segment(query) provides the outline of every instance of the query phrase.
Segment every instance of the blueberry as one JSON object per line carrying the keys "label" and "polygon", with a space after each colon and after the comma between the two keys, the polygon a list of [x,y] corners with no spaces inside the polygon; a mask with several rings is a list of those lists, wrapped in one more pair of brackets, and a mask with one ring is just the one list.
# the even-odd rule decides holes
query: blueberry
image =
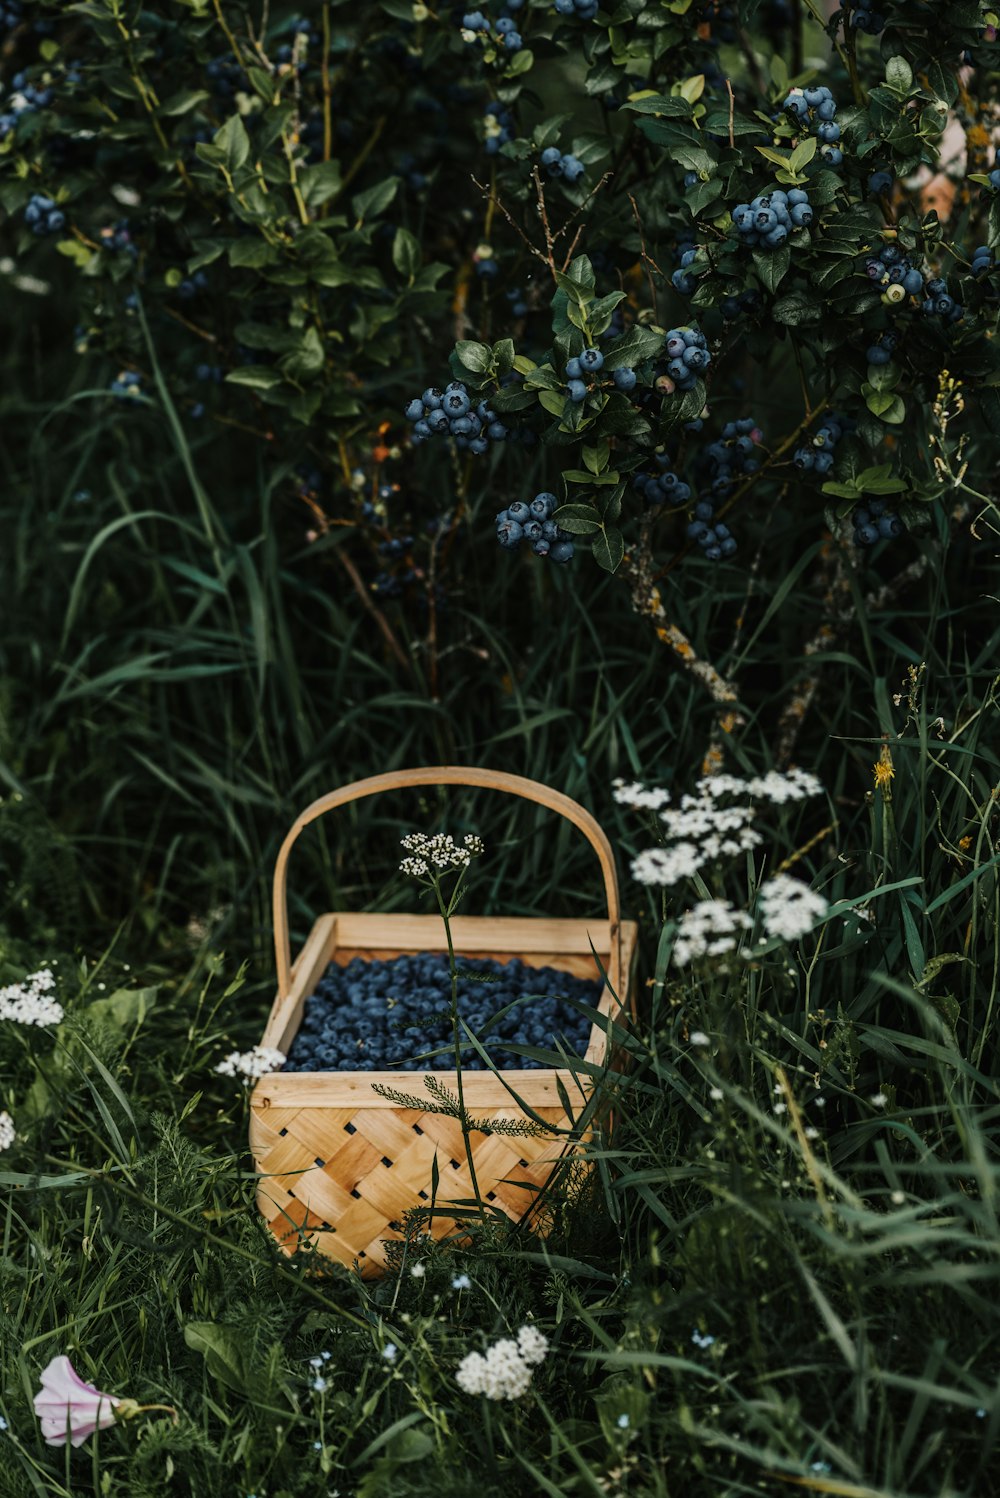
{"label": "blueberry", "polygon": [[517,500],[510,504],[506,512],[511,519],[522,525],[526,523],[532,516],[533,512],[524,501]]}
{"label": "blueberry", "polygon": [[408,420],[415,422],[422,419],[425,413],[424,408],[424,401],[417,399],[413,399],[407,405],[405,409],[405,414]]}
{"label": "blueberry", "polygon": [[626,393],[635,388],[638,379],[633,368],[621,367],[613,371],[612,378],[615,385],[618,390]]}
{"label": "blueberry", "polygon": [[564,155],[561,160],[561,167],[564,180],[572,184],[579,180],[585,169],[583,164],[574,155]]}
{"label": "blueberry", "polygon": [[576,380],[581,378],[583,374],[583,369],[580,359],[572,356],[566,363],[565,372],[567,380]]}
{"label": "blueberry", "polygon": [[573,402],[578,403],[584,400],[587,394],[587,388],[582,380],[571,379],[568,383],[567,390],[570,397]]}
{"label": "blueberry", "polygon": [[598,348],[586,348],[579,357],[579,365],[586,373],[595,373],[600,371],[604,364],[604,355]]}
{"label": "blueberry", "polygon": [[436,409],[441,407],[444,398],[443,392],[435,387],[430,387],[423,392],[421,397],[421,401],[424,406],[429,409]]}

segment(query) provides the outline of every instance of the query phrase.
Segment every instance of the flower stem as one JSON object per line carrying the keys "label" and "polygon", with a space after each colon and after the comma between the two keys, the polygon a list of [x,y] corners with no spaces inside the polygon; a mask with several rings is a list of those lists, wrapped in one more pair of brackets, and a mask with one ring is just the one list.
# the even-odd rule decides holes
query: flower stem
{"label": "flower stem", "polygon": [[445,928],[449,959],[450,987],[450,1012],[456,1072],[456,1089],[461,1127],[471,1182],[477,1206],[481,1214],[485,1214],[485,1207],[481,1195],[475,1168],[468,1114],[465,1105],[462,1066],[461,1038],[458,1008],[458,973],[451,928],[450,918],[457,904],[465,874],[464,869],[456,884],[450,900],[446,906],[442,895],[439,880],[434,878],[433,887]]}

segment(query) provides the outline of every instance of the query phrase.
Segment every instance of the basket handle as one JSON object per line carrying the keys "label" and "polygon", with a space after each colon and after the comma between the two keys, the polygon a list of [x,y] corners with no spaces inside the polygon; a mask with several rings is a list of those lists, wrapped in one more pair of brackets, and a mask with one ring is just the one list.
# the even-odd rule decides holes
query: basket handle
{"label": "basket handle", "polygon": [[276,862],[273,887],[273,922],[279,998],[284,998],[290,990],[292,968],[287,899],[287,866],[291,849],[303,828],[321,816],[351,802],[395,789],[433,785],[462,785],[497,790],[535,802],[562,815],[582,831],[597,854],[603,875],[610,928],[611,945],[608,975],[613,991],[620,997],[620,913],[618,883],[613,853],[608,838],[595,818],[577,802],[541,782],[507,772],[459,766],[434,766],[389,772],[359,780],[316,799],[299,815],[282,843]]}

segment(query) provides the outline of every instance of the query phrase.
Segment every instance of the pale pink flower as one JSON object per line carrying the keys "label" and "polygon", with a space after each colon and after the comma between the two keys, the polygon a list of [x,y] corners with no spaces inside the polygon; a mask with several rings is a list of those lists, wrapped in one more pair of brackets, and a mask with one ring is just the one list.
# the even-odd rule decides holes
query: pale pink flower
{"label": "pale pink flower", "polygon": [[[66,1354],[52,1358],[41,1374],[41,1388],[33,1402],[46,1443],[53,1446],[64,1446],[68,1437],[74,1447],[81,1445],[95,1430],[113,1425],[116,1419],[115,1410],[123,1403],[120,1399],[102,1392],[79,1377]],[[125,1401],[129,1406],[134,1407],[134,1401]]]}

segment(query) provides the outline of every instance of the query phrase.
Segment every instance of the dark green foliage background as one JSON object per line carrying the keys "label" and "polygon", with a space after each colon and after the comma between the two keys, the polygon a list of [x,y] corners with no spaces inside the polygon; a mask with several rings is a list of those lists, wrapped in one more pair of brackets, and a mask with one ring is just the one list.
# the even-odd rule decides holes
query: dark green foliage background
{"label": "dark green foliage background", "polygon": [[[301,74],[278,58],[297,34],[290,11],[196,1],[152,7],[25,4],[0,45],[1,106],[20,70],[55,93],[0,142],[4,304],[0,676],[0,976],[6,983],[55,957],[68,1017],[56,1040],[7,1025],[0,1041],[0,1097],[22,1135],[6,1163],[0,1294],[0,1496],[351,1493],[773,1494],[800,1478],[815,1491],[895,1498],[990,1494],[997,1438],[996,881],[996,274],[971,276],[970,250],[998,238],[986,131],[997,87],[988,5],[893,3],[879,41],[825,33],[809,5],[738,4],[732,19],[683,0],[627,0],[584,25],[532,2],[519,13],[527,48],[510,58],[462,41],[455,16],[401,3],[312,5]],[[546,781],[591,807],[611,833],[642,938],[629,1072],[607,1079],[619,1125],[593,1149],[594,1172],[555,1197],[550,1238],[484,1228],[471,1251],[436,1251],[375,1287],[277,1260],[252,1207],[242,1108],[212,1068],[224,1050],[259,1041],[273,986],[268,885],[276,849],[294,815],[317,794],[377,769],[450,762],[497,766]],[[792,752],[827,788],[826,802],[775,814],[765,852],[836,899],[869,907],[803,944],[801,962],[770,951],[739,980],[678,976],[668,959],[680,903],[627,883],[627,858],[652,837],[610,794],[617,774],[691,790],[713,738],[737,773],[770,768],[792,692],[816,668],[820,683]],[[577,835],[528,806],[433,793],[364,804],[304,838],[291,877],[296,939],[323,908],[407,908],[414,897],[395,873],[399,835],[414,827],[481,832],[488,845],[470,900],[504,916],[598,911],[597,869]],[[845,129],[844,169],[804,168],[822,220],[769,268],[737,249],[725,215],[779,169],[756,149],[791,150],[787,123],[766,116],[807,75],[833,88]],[[627,476],[664,446],[693,473],[699,446],[744,414],[763,427],[766,468],[732,515],[741,553],[719,569],[686,550],[686,513],[644,513]],[[39,1368],[62,1349],[101,1387],[178,1407],[65,1456],[42,1445],[29,1406]],[[864,255],[887,229],[967,306],[951,334],[908,304],[900,355],[873,375],[864,350],[891,316],[865,280]],[[416,392],[460,375],[503,406],[512,438],[471,459],[435,441],[411,449],[400,410]],[[453,1384],[458,1359],[531,1315],[554,1341],[529,1401],[476,1409]],[[545,487],[589,511],[571,567],[495,547],[494,512]],[[640,375],[641,410],[600,387],[573,409],[562,397],[565,361],[615,313]],[[907,188],[878,203],[865,187],[873,164],[935,169],[949,107],[971,153],[947,215]],[[719,706],[650,626],[636,560],[657,574],[667,617],[736,690],[741,723],[719,738]],[[711,341],[711,378],[688,399],[654,390],[663,330],[696,318]],[[909,531],[859,557],[845,519],[881,463]],[[559,263],[548,265],[531,166],[552,138],[587,164],[579,189],[545,184]],[[827,489],[789,461],[832,405],[855,419]],[[779,1065],[817,1138],[811,1152],[772,1104]],[[59,200],[66,233],[35,237],[22,210],[38,191]],[[488,157],[481,129],[487,100],[512,110],[512,142]],[[702,245],[690,302],[669,287],[678,243]],[[713,877],[712,892],[745,904],[757,866]],[[762,310],[724,323],[719,302],[751,286]],[[884,741],[896,766],[890,801],[870,788]],[[141,394],[126,404],[108,390],[120,370],[139,375]],[[605,534],[612,576],[586,550],[596,526]],[[333,1351],[321,1400],[307,1358]],[[101,235],[127,217],[135,256]],[[475,274],[486,243],[500,263],[496,281]],[[607,465],[617,484],[563,481]],[[708,403],[704,436],[680,431]],[[396,560],[378,547],[412,535]]]}

